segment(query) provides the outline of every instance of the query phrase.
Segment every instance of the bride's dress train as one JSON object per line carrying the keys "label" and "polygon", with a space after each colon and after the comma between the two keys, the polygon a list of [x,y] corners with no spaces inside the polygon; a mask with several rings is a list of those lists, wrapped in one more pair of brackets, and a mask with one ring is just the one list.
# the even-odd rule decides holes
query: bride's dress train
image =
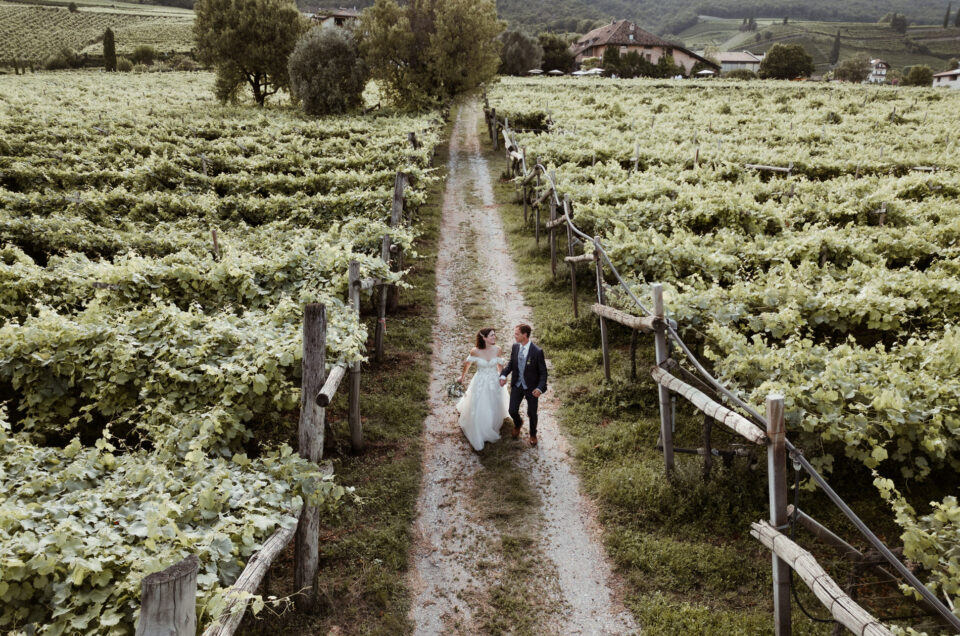
{"label": "bride's dress train", "polygon": [[485,442],[491,442],[500,440],[500,430],[504,419],[508,417],[509,395],[506,387],[500,387],[497,364],[506,364],[504,359],[496,357],[489,360],[470,355],[466,360],[477,363],[477,371],[456,407],[460,414],[459,425],[472,446],[477,451],[482,450]]}

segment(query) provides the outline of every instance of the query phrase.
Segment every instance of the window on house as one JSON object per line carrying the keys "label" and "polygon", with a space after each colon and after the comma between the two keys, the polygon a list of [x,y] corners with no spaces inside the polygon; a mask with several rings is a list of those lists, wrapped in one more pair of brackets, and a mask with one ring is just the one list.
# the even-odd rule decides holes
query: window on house
{"label": "window on house", "polygon": [[630,33],[632,34],[629,34],[629,39],[631,42],[634,41],[634,34]]}
{"label": "window on house", "polygon": [[625,55],[627,52],[627,47],[625,46],[621,46],[620,49],[620,53],[621,55]]}

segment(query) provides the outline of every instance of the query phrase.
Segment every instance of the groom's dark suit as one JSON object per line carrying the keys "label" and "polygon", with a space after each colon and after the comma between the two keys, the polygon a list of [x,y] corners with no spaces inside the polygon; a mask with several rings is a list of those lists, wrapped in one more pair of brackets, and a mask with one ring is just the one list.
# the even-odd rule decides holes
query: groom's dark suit
{"label": "groom's dark suit", "polygon": [[519,354],[521,346],[518,342],[512,346],[510,361],[502,370],[501,376],[509,377],[509,382],[511,387],[509,413],[516,429],[520,429],[522,422],[519,412],[520,403],[525,398],[527,402],[527,412],[531,437],[536,437],[537,427],[537,412],[538,398],[533,395],[534,390],[539,389],[541,394],[547,391],[547,371],[543,350],[530,342],[523,370],[519,368]]}

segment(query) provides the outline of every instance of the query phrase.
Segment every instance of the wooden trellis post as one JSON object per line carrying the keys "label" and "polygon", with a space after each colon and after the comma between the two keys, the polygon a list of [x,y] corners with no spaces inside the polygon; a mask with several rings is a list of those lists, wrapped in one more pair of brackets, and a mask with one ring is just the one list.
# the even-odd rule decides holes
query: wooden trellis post
{"label": "wooden trellis post", "polygon": [[[673,411],[671,403],[669,390],[663,385],[658,385],[661,427],[660,437],[664,455],[666,473],[668,478],[674,469],[673,420]],[[654,316],[660,320],[655,332],[655,346],[656,360],[658,367],[668,359],[665,312],[662,287],[658,282],[651,286]]]}
{"label": "wooden trellis post", "polygon": [[[572,261],[568,261],[570,271],[572,300],[573,304],[574,318],[578,319],[578,303],[577,292],[576,263]],[[566,227],[568,257],[574,257],[573,232],[569,222]],[[568,219],[572,222],[573,218],[573,208],[570,196],[568,193],[564,199],[564,212]]]}
{"label": "wooden trellis post", "polygon": [[[594,257],[595,265],[598,303],[601,305],[606,305],[605,291],[603,278],[602,259],[599,242],[598,238],[594,238]],[[604,374],[607,381],[611,380],[610,369],[610,361],[606,320],[602,315],[599,316],[601,335],[601,341],[603,360]]]}
{"label": "wooden trellis post", "polygon": [[551,196],[549,200],[549,220],[548,224],[549,230],[549,240],[551,267],[552,278],[556,278],[557,249],[555,230],[553,223],[557,218],[557,206],[555,197]]}
{"label": "wooden trellis post", "polygon": [[[402,172],[398,172],[395,179],[395,186],[392,204],[391,219],[391,227],[396,228],[402,224],[405,201],[405,189],[409,182],[409,176]],[[388,249],[387,260],[389,265],[391,257],[396,271],[402,271],[404,264],[404,257],[402,249],[399,244],[391,244]],[[399,304],[399,289],[395,284],[388,287],[386,311],[395,312]]]}
{"label": "wooden trellis post", "polygon": [[[318,463],[322,456],[324,436],[324,409],[317,404],[316,397],[325,383],[326,314],[324,304],[311,303],[304,307],[301,409],[298,442],[300,456],[313,463]],[[296,595],[296,606],[300,611],[311,612],[316,609],[316,594],[314,588],[319,562],[319,542],[320,508],[305,503],[300,514],[295,539],[294,592],[306,592]]]}
{"label": "wooden trellis post", "polygon": [[[361,363],[357,361],[350,364],[349,379],[349,413],[348,417],[353,452],[359,452],[363,449],[362,434],[362,425],[360,415],[360,395]],[[361,283],[360,278],[360,263],[351,260],[348,271],[348,302],[352,310],[359,316]]]}
{"label": "wooden trellis post", "polygon": [[[784,395],[772,393],[766,398],[766,412],[768,423],[767,435],[770,441],[768,448],[768,468],[770,516],[770,524],[780,532],[787,524],[787,499],[784,399]],[[791,632],[790,566],[774,552],[772,558],[775,636],[789,636]]]}
{"label": "wooden trellis post", "polygon": [[141,613],[136,629],[136,636],[196,636],[196,596],[199,559],[194,555],[190,555],[178,563],[162,571],[151,574],[142,580]]}

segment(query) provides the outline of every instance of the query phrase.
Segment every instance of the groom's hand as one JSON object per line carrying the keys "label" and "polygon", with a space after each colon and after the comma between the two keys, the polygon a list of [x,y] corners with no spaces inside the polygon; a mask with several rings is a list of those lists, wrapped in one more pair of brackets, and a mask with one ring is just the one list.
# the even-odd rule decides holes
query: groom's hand
{"label": "groom's hand", "polygon": [[506,379],[501,378],[499,381],[499,383],[501,387],[505,386],[507,382]]}
{"label": "groom's hand", "polygon": [[535,389],[532,393],[532,394],[535,398],[539,398],[542,394],[542,393],[539,389]]}

